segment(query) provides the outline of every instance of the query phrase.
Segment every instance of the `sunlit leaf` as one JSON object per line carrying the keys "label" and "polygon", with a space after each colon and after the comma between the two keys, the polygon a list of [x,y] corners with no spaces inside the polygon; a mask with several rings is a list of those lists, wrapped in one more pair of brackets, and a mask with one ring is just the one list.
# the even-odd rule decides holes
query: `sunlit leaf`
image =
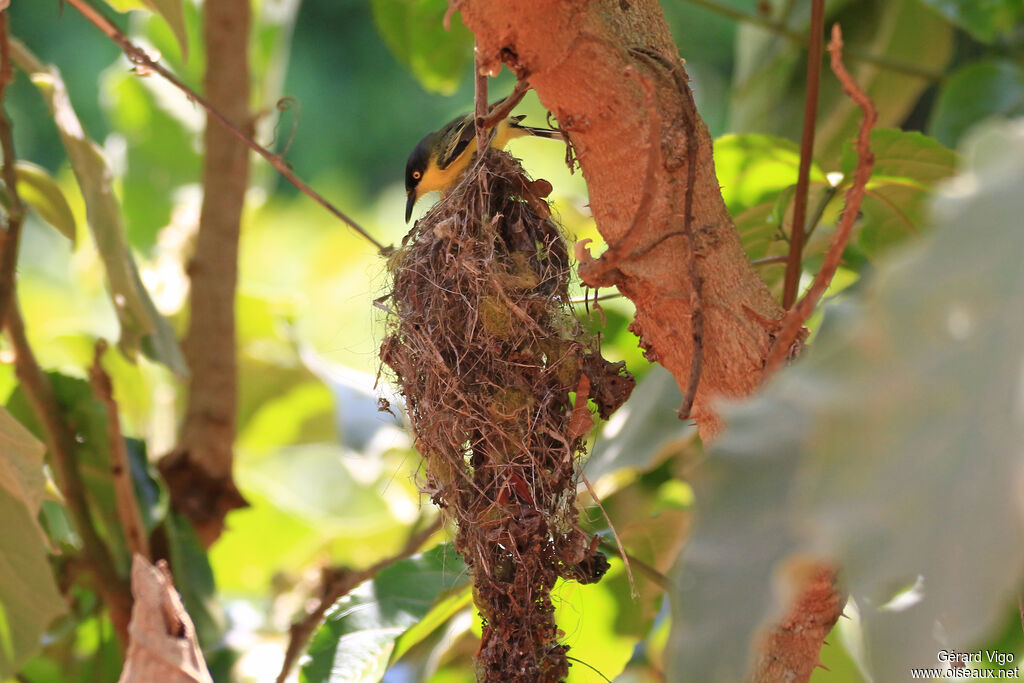
{"label": "sunlit leaf", "polygon": [[623,468],[649,469],[684,447],[695,437],[696,427],[679,419],[676,410],[681,404],[682,396],[674,377],[661,366],[655,366],[637,386],[626,403],[614,414],[604,430],[585,465],[585,473],[594,482],[604,475]]}
{"label": "sunlit leaf", "polygon": [[152,11],[164,19],[173,32],[180,48],[183,59],[187,59],[188,51],[188,42],[183,9],[183,0],[105,0],[107,4],[116,10],[123,13],[133,10],[143,9]]}
{"label": "sunlit leaf", "polygon": [[0,488],[6,489],[10,495],[24,503],[32,517],[36,516],[45,497],[46,478],[43,471],[44,446],[4,408],[0,407]]}
{"label": "sunlit leaf", "polygon": [[983,42],[989,43],[1002,36],[1010,34],[1024,18],[1024,5],[1018,0],[925,0],[923,1],[966,30],[974,37]]}
{"label": "sunlit leaf", "polygon": [[[674,608],[673,667],[703,681],[739,680],[748,661],[736,651],[778,607],[773,587],[782,566],[802,554],[835,558],[843,568],[843,581],[860,608],[868,660],[876,680],[903,680],[909,667],[933,660],[941,648],[965,650],[999,623],[1006,601],[1016,595],[1024,566],[1024,550],[1005,539],[1020,538],[1024,528],[1019,512],[1024,413],[1022,408],[1024,353],[1013,341],[1024,334],[1024,272],[1018,264],[1024,241],[1019,225],[1024,206],[1024,127],[991,127],[974,138],[965,156],[972,166],[935,197],[932,232],[896,260],[879,263],[876,276],[859,298],[829,312],[807,357],[772,380],[760,396],[726,411],[728,427],[710,452],[697,491],[697,525],[675,579],[681,590]],[[891,598],[917,584],[899,609],[885,606]]]}
{"label": "sunlit leaf", "polygon": [[[797,182],[800,154],[799,147],[791,141],[769,135],[753,134],[725,135],[714,142],[714,154],[715,168],[726,204],[731,214],[737,215],[762,202],[775,197],[783,189]],[[825,181],[825,175],[817,164],[811,166],[811,179],[817,181]]]}
{"label": "sunlit leaf", "polygon": [[300,676],[302,683],[342,682],[349,683],[380,681],[395,647],[396,639],[426,616],[437,599],[467,580],[466,568],[458,554],[446,543],[429,551],[398,562],[380,571],[373,580],[366,581],[336,603],[327,614],[325,621],[312,640]]}
{"label": "sunlit leaf", "polygon": [[76,237],[76,225],[74,217],[62,190],[46,169],[27,161],[18,161],[16,165],[18,192],[20,199],[33,209],[44,220],[66,237],[74,244]]}
{"label": "sunlit leaf", "polygon": [[75,113],[63,82],[54,68],[43,65],[19,43],[12,42],[11,50],[18,64],[30,72],[31,79],[43,96],[53,116],[63,145],[85,200],[89,226],[106,269],[111,297],[121,325],[121,349],[132,358],[140,349],[148,356],[166,365],[177,374],[184,375],[188,372],[173,331],[165,319],[159,314],[141,281],[137,267],[125,239],[119,205],[113,191],[110,169],[99,147],[87,137]]}
{"label": "sunlit leaf", "polygon": [[943,83],[938,95],[929,126],[929,132],[946,145],[956,144],[960,137],[970,126],[991,116],[1001,116],[1012,117],[1024,114],[1024,67],[1017,61],[991,59],[968,64],[956,71]]}
{"label": "sunlit leaf", "polygon": [[391,662],[397,661],[414,646],[422,641],[457,613],[472,605],[472,588],[467,573],[465,584],[450,590],[448,594],[435,603],[425,617],[400,636],[391,655]]}
{"label": "sunlit leaf", "polygon": [[66,606],[59,592],[47,559],[45,541],[40,527],[36,520],[44,495],[43,446],[4,409],[0,407],[0,517],[3,521],[4,532],[0,534],[0,677],[5,679],[19,670],[22,664],[40,648],[42,635],[52,620],[66,611]]}
{"label": "sunlit leaf", "polygon": [[[869,257],[875,258],[886,249],[910,236],[919,235],[925,227],[926,215],[925,201],[936,183],[947,178],[954,172],[957,160],[956,153],[935,140],[916,132],[905,132],[893,129],[881,129],[871,132],[870,145],[876,162],[861,209],[863,217],[858,239],[861,247]],[[846,177],[851,177],[856,167],[856,152],[851,143],[846,143],[841,156],[841,167]]]}
{"label": "sunlit leaf", "polygon": [[570,581],[559,581],[552,592],[556,622],[565,635],[561,642],[569,646],[569,654],[572,658],[567,683],[588,683],[602,680],[595,671],[610,679],[615,679],[629,661],[639,639],[633,633],[625,632],[619,627],[620,607],[616,593],[624,587],[621,583],[614,583],[609,580],[623,573],[622,564],[612,558],[613,567],[599,583],[584,585]]}
{"label": "sunlit leaf", "polygon": [[449,3],[445,0],[372,0],[371,5],[375,22],[382,37],[397,59],[407,66],[427,90],[444,94],[453,94],[472,61],[473,36],[464,26],[458,13],[451,18],[451,31],[445,31],[443,22]]}

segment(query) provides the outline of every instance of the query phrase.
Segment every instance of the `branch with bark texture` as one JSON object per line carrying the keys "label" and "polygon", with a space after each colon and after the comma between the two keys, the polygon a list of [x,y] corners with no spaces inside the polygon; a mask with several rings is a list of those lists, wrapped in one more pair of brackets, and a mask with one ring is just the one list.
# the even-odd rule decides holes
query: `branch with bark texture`
{"label": "branch with bark texture", "polygon": [[26,212],[25,206],[19,195],[17,186],[16,159],[11,124],[3,104],[7,88],[13,81],[13,71],[11,63],[8,30],[8,17],[6,9],[0,12],[0,148],[3,154],[2,176],[8,199],[5,209],[6,220],[0,231],[0,321],[4,320],[14,299],[15,275],[21,230]]}
{"label": "branch with bark texture", "polygon": [[[187,269],[191,278],[190,303],[190,324],[182,346],[190,371],[186,416],[177,447],[158,463],[176,508],[190,518],[205,546],[211,545],[222,532],[227,512],[247,505],[232,479],[233,445],[236,433],[237,381],[235,306],[238,245],[242,213],[248,184],[249,148],[228,129],[216,124],[211,115],[207,121],[204,139],[203,197],[195,254]],[[211,106],[248,135],[252,122],[249,107],[250,83],[248,59],[250,20],[250,0],[208,0],[203,6],[205,43],[207,58],[204,88]]]}

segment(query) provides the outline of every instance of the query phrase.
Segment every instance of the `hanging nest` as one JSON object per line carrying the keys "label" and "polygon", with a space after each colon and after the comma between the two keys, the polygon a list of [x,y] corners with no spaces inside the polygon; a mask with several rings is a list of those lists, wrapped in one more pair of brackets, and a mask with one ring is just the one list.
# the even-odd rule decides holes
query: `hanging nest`
{"label": "hanging nest", "polygon": [[622,363],[609,363],[600,357],[595,340],[585,335],[570,307],[567,288],[571,272],[566,244],[543,199],[551,189],[547,181],[527,181],[517,159],[492,149],[427,216],[418,222],[388,264],[395,283],[390,297],[391,319],[380,357],[395,373],[426,468],[422,488],[457,524],[456,547],[472,570],[475,602],[485,625],[477,660],[477,680],[532,683],[563,680],[570,666],[554,620],[550,592],[558,577],[585,582],[599,581],[609,564],[579,528],[575,501],[585,434],[592,423],[586,403],[590,398],[604,418],[625,401],[635,384]]}

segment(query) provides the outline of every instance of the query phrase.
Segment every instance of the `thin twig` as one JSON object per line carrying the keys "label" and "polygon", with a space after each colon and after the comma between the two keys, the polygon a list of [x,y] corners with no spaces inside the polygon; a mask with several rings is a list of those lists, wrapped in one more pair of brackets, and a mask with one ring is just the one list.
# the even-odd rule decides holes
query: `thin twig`
{"label": "thin twig", "polygon": [[814,281],[799,303],[786,314],[779,323],[779,331],[767,359],[765,376],[769,375],[789,355],[790,347],[797,339],[804,323],[814,310],[830,283],[841,261],[843,252],[849,240],[874,164],[874,157],[870,149],[870,133],[876,122],[878,115],[870,99],[859,87],[845,68],[842,61],[842,39],[840,27],[837,23],[833,28],[829,49],[832,68],[848,96],[862,109],[864,116],[858,134],[856,145],[858,159],[853,182],[846,194],[842,216],[823,263]]}
{"label": "thin twig", "polygon": [[576,305],[581,304],[586,304],[624,297],[625,295],[618,291],[614,291],[609,293],[593,297],[571,298],[568,303]]}
{"label": "thin twig", "polygon": [[493,107],[487,115],[481,120],[477,119],[477,125],[487,130],[492,128],[508,116],[511,112],[521,101],[530,88],[529,83],[525,80],[519,80],[510,94],[499,103]]}
{"label": "thin twig", "polygon": [[789,309],[796,300],[802,268],[802,254],[806,230],[805,226],[810,170],[813,154],[819,94],[824,26],[824,0],[812,0],[804,114],[798,176],[794,200],[794,209],[782,300],[783,309]]}
{"label": "thin twig", "polygon": [[806,231],[805,240],[809,240],[814,233],[820,222],[828,205],[834,197],[840,187],[829,185],[824,191],[821,199],[816,207],[815,212],[808,223],[808,226]]}
{"label": "thin twig", "polygon": [[598,495],[586,475],[581,471],[580,476],[588,491],[602,513],[614,538],[625,567],[630,587],[632,597],[636,598],[638,595],[629,557],[617,532]]}
{"label": "thin twig", "polygon": [[697,264],[697,245],[692,226],[693,220],[693,200],[696,181],[696,171],[699,149],[695,119],[696,106],[692,93],[686,81],[686,76],[677,62],[669,66],[679,90],[688,101],[689,106],[684,109],[687,113],[683,118],[687,143],[687,181],[684,200],[684,221],[683,230],[688,244],[687,277],[689,281],[692,349],[689,379],[678,413],[680,419],[684,420],[689,419],[702,374],[703,364],[703,340],[704,320],[702,300],[702,281]]}
{"label": "thin twig", "polygon": [[489,146],[489,129],[483,125],[487,116],[489,108],[488,97],[488,75],[483,71],[481,56],[476,46],[474,50],[475,122],[475,131],[477,146],[477,156],[478,162],[483,159]]}
{"label": "thin twig", "polygon": [[354,220],[337,208],[295,175],[281,156],[274,153],[262,146],[210,104],[207,100],[193,90],[158,62],[150,58],[144,51],[129,40],[116,26],[84,0],[66,0],[73,6],[123,50],[130,62],[157,73],[206,110],[214,119],[266,160],[284,177],[303,193],[308,196],[376,247],[382,255],[388,255],[394,248],[382,245]]}
{"label": "thin twig", "polygon": [[[672,582],[668,577],[653,566],[631,554],[627,552],[625,554],[631,565],[638,569],[640,574],[644,575],[664,591],[669,591],[672,587]],[[617,546],[608,542],[608,541],[602,538],[599,542],[599,547],[611,553],[619,552]]]}
{"label": "thin twig", "polygon": [[107,435],[110,448],[112,476],[115,494],[115,502],[121,524],[131,552],[139,554],[152,562],[148,542],[132,480],[127,451],[119,420],[118,407],[114,398],[111,379],[102,366],[101,361],[108,344],[100,338],[96,343],[93,363],[90,369],[90,380],[95,394],[105,407],[107,420]]}
{"label": "thin twig", "polygon": [[132,600],[128,583],[118,575],[109,551],[96,530],[86,496],[86,487],[76,462],[75,434],[61,415],[61,408],[49,378],[40,367],[28,342],[20,312],[13,297],[4,322],[15,354],[15,371],[21,388],[25,394],[40,424],[69,514],[82,541],[87,566],[95,577],[98,590],[111,612],[111,620],[122,642],[126,644]]}
{"label": "thin twig", "polygon": [[3,154],[2,175],[8,198],[6,209],[6,224],[0,232],[0,321],[4,320],[8,309],[12,304],[21,229],[25,215],[25,207],[19,195],[17,184],[16,159],[11,124],[3,105],[7,87],[13,80],[8,32],[8,13],[0,10],[0,148]]}
{"label": "thin twig", "polygon": [[431,536],[442,528],[443,520],[438,518],[422,530],[413,532],[408,538],[402,549],[394,555],[383,559],[363,570],[333,569],[325,570],[319,598],[315,607],[300,620],[290,626],[290,637],[281,671],[276,679],[276,683],[284,683],[302,652],[311,634],[323,620],[325,614],[332,605],[360,584],[372,578],[380,571],[414,554]]}
{"label": "thin twig", "polygon": [[[752,24],[775,33],[797,44],[808,45],[808,36],[792,29],[782,23],[758,14],[751,13],[725,5],[715,0],[686,0],[690,3],[736,21]],[[893,71],[937,82],[945,77],[945,73],[928,69],[919,65],[909,63],[857,49],[853,48],[846,50],[850,59],[875,65]]]}
{"label": "thin twig", "polygon": [[771,256],[752,260],[750,265],[759,266],[775,264],[786,264],[789,257],[780,255],[778,256]]}

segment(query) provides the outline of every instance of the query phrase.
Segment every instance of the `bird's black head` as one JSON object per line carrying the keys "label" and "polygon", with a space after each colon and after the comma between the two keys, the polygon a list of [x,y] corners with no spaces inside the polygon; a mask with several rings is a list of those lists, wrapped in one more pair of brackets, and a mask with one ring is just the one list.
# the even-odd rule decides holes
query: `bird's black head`
{"label": "bird's black head", "polygon": [[428,166],[431,152],[431,147],[435,140],[437,134],[433,133],[423,138],[417,145],[408,158],[405,176],[405,185],[407,193],[406,222],[410,220],[412,210],[419,196],[418,187]]}

